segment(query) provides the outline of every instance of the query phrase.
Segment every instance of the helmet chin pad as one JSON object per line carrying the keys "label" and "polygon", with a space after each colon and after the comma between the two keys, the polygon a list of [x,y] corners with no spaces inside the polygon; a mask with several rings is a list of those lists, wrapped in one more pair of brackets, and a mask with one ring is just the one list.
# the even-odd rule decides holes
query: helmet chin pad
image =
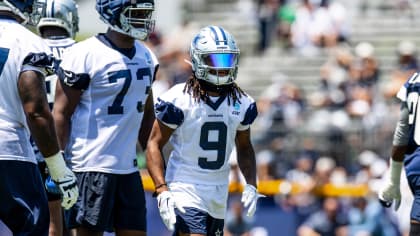
{"label": "helmet chin pad", "polygon": [[234,84],[216,85],[214,84],[202,79],[199,79],[197,78],[198,81],[202,90],[209,92],[216,92],[220,95],[223,95],[227,93],[232,86]]}

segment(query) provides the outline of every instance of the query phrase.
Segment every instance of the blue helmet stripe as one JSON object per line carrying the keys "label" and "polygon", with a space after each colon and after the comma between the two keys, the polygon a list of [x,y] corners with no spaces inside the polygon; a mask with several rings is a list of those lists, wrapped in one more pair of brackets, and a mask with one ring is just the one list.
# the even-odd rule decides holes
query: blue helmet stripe
{"label": "blue helmet stripe", "polygon": [[224,28],[218,27],[220,31],[222,33],[223,39],[223,41],[226,45],[227,43],[227,39],[225,31],[222,29]]}
{"label": "blue helmet stripe", "polygon": [[55,5],[54,7],[55,1],[52,1],[51,12],[51,17],[54,18],[55,17],[54,14],[55,10],[54,9]]}
{"label": "blue helmet stripe", "polygon": [[218,35],[215,28],[211,26],[210,28],[213,33],[215,37],[216,46],[217,45],[219,45],[219,41],[220,43]]}

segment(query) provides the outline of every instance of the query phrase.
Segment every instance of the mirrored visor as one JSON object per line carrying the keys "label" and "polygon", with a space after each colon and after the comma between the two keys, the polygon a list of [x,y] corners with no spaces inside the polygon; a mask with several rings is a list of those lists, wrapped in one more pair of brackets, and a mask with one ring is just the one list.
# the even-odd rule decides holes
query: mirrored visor
{"label": "mirrored visor", "polygon": [[203,60],[206,65],[211,67],[222,68],[229,68],[234,67],[236,62],[237,54],[229,53],[215,53],[211,54],[203,55]]}

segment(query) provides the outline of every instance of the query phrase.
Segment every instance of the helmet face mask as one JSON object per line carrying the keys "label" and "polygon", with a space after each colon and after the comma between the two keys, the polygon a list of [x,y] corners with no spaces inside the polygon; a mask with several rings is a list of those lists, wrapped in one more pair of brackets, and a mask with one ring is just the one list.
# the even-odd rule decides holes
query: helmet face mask
{"label": "helmet face mask", "polygon": [[3,10],[9,11],[11,12],[22,19],[22,24],[27,24],[36,25],[45,11],[45,5],[43,2],[36,0],[3,0],[3,2],[0,2],[2,11]]}
{"label": "helmet face mask", "polygon": [[190,50],[190,54],[192,61],[192,65],[194,73],[197,79],[204,80],[214,85],[218,86],[229,85],[233,83],[236,79],[238,69],[239,57],[239,50],[236,45],[236,43],[232,35],[222,28],[217,26],[211,26],[201,29],[200,31],[194,38],[191,44]]}
{"label": "helmet face mask", "polygon": [[64,29],[67,33],[69,37],[74,38],[76,33],[78,32],[78,26],[79,20],[77,8],[77,4],[72,0],[42,0],[45,1],[46,9],[45,13],[41,19],[37,26],[38,32],[42,33],[42,28],[51,26],[54,27],[58,27]]}
{"label": "helmet face mask", "polygon": [[152,19],[154,10],[154,0],[97,0],[96,8],[103,21],[116,31],[137,39],[145,40],[154,29],[155,21]]}

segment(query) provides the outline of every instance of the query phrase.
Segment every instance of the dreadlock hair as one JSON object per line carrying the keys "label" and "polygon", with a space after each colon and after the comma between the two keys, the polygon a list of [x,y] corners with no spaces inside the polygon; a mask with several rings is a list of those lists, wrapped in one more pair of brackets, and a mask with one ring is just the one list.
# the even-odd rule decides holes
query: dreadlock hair
{"label": "dreadlock hair", "polygon": [[[227,96],[228,100],[228,105],[233,104],[236,102],[240,103],[240,98],[246,93],[235,83],[227,85],[215,85],[204,80],[196,78],[195,73],[193,73],[186,82],[183,92],[186,92],[191,95],[198,102],[201,100],[207,102],[209,98],[208,92],[218,92],[220,96]],[[232,99],[232,104],[231,102]]]}

